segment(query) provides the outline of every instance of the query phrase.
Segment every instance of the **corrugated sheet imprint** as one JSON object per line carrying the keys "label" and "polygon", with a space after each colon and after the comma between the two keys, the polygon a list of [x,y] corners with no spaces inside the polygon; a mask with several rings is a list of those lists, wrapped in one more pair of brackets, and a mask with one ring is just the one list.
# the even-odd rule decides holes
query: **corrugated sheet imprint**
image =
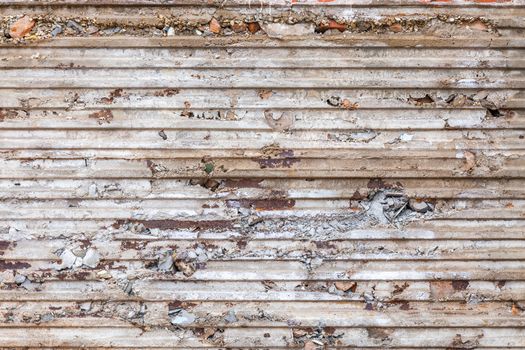
{"label": "corrugated sheet imprint", "polygon": [[277,349],[525,349],[525,78],[525,0],[226,0],[0,0],[0,345],[2,349],[34,348]]}

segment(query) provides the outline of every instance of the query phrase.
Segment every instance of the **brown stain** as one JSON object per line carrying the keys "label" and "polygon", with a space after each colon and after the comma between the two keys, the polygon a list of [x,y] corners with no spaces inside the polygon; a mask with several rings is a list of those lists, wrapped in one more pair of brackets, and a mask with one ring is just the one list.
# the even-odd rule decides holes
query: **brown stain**
{"label": "brown stain", "polygon": [[115,98],[124,96],[122,87],[121,88],[111,91],[108,97],[104,97],[100,99],[100,102],[106,104],[111,104],[113,103]]}
{"label": "brown stain", "polygon": [[89,114],[89,118],[97,120],[99,124],[103,124],[105,122],[109,124],[114,118],[112,111],[108,109],[103,109],[105,110],[100,110],[100,111]]}
{"label": "brown stain", "polygon": [[168,308],[170,311],[173,310],[180,308],[188,310],[200,304],[197,303],[189,302],[179,300],[175,300],[168,303]]}
{"label": "brown stain", "polygon": [[371,338],[383,340],[387,340],[394,331],[393,329],[387,328],[375,328],[370,327],[372,328],[366,328],[367,333],[369,338]]}
{"label": "brown stain", "polygon": [[146,246],[146,242],[138,240],[131,240],[125,239],[127,240],[122,240],[120,245],[122,250],[142,250]]}
{"label": "brown stain", "polygon": [[262,211],[271,210],[283,210],[293,208],[295,205],[295,200],[291,199],[239,199],[237,200],[227,200],[226,203],[227,207],[232,208],[249,208]]}
{"label": "brown stain", "polygon": [[225,187],[232,188],[261,188],[260,184],[264,181],[261,179],[227,179],[223,182]]}
{"label": "brown stain", "polygon": [[242,250],[246,248],[248,242],[246,241],[248,240],[238,239],[240,240],[236,240],[236,244],[238,248]]}
{"label": "brown stain", "polygon": [[410,305],[408,301],[403,301],[401,302],[400,303],[400,309],[405,311],[410,310]]}
{"label": "brown stain", "polygon": [[180,93],[180,91],[179,89],[169,88],[165,88],[167,89],[159,90],[154,92],[154,96],[159,97],[168,97],[176,95]]}
{"label": "brown stain", "polygon": [[367,188],[372,189],[399,189],[403,188],[403,185],[399,182],[394,183],[396,184],[388,183],[384,182],[383,179],[379,178],[373,178],[375,179],[370,179],[368,183],[367,184]]}

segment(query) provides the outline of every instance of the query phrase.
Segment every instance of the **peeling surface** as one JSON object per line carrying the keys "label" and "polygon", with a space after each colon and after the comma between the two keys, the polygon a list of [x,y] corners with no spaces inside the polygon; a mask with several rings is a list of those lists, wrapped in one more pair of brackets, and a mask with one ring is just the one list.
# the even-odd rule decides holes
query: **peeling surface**
{"label": "peeling surface", "polygon": [[525,244],[524,76],[523,1],[436,1],[304,0],[252,1],[52,0],[38,1],[4,0],[0,2],[0,58],[2,74],[0,92],[0,344],[2,348],[309,349],[347,348],[388,349],[525,349]]}

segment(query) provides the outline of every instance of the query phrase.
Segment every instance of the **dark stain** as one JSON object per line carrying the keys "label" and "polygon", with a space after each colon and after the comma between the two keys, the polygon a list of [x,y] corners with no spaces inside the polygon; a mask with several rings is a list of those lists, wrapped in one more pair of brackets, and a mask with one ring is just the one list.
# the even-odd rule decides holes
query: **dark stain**
{"label": "dark stain", "polygon": [[192,245],[194,249],[198,247],[199,245],[205,248],[206,249],[219,249],[219,246],[215,244],[213,244],[207,241],[200,241]]}
{"label": "dark stain", "polygon": [[478,347],[479,343],[479,339],[483,337],[483,333],[476,336],[476,338],[464,341],[461,334],[456,334],[456,335],[453,339],[451,346],[452,349],[472,349]]}
{"label": "dark stain", "polygon": [[395,295],[400,294],[410,285],[406,282],[401,285],[401,286],[396,284],[394,287],[393,294]]}
{"label": "dark stain", "polygon": [[32,266],[30,264],[26,262],[12,261],[0,260],[0,271],[9,270],[24,269],[29,268]]}
{"label": "dark stain", "polygon": [[375,178],[368,181],[367,186],[370,189],[398,189],[403,188],[403,185],[399,182],[398,182],[394,184],[384,182],[381,178]]}
{"label": "dark stain", "polygon": [[7,241],[0,241],[0,255],[4,255],[4,251],[7,250],[10,246],[11,242]]}
{"label": "dark stain", "polygon": [[452,281],[452,286],[455,291],[461,291],[466,290],[469,285],[469,281],[460,280],[458,281]]}
{"label": "dark stain", "polygon": [[251,208],[257,210],[283,210],[293,208],[295,204],[295,200],[291,199],[240,199],[238,200],[227,200],[226,205],[230,208]]}
{"label": "dark stain", "polygon": [[282,150],[276,154],[272,156],[260,157],[255,157],[251,159],[258,163],[261,169],[270,168],[291,168],[293,164],[300,162],[300,159],[295,157],[293,150]]}
{"label": "dark stain", "polygon": [[240,239],[236,241],[236,244],[238,248],[242,250],[246,248],[247,244],[247,241],[245,240]]}
{"label": "dark stain", "polygon": [[321,249],[337,249],[337,248],[332,242],[328,241],[316,241],[312,242],[316,245],[316,248]]}
{"label": "dark stain", "polygon": [[182,308],[183,309],[190,309],[198,305],[198,303],[187,302],[178,300],[176,300],[168,303],[168,307],[169,311]]}
{"label": "dark stain", "polygon": [[408,301],[402,301],[400,304],[400,309],[406,311],[410,309],[410,306]]}
{"label": "dark stain", "polygon": [[365,310],[371,311],[375,309],[374,308],[373,304],[369,303],[366,303],[365,308]]}
{"label": "dark stain", "polygon": [[207,264],[204,262],[199,262],[195,263],[195,269],[198,270],[202,270],[207,268]]}
{"label": "dark stain", "polygon": [[360,193],[359,190],[356,190],[350,198],[350,200],[362,200],[367,198],[369,196]]}
{"label": "dark stain", "polygon": [[[163,230],[178,229],[207,230],[222,229],[229,229],[233,227],[233,221],[229,220],[204,220],[200,221],[184,220],[174,220],[167,219],[163,220],[136,220],[132,221],[133,223],[142,224],[145,228],[152,229],[154,228]],[[117,220],[113,225],[114,228],[118,228],[131,220]]]}
{"label": "dark stain", "polygon": [[497,287],[500,289],[504,287],[506,285],[506,281],[498,281],[497,283]]}
{"label": "dark stain", "polygon": [[60,280],[87,280],[91,276],[91,272],[87,271],[63,271],[65,272],[61,272],[56,275],[56,278]]}
{"label": "dark stain", "polygon": [[433,98],[429,95],[427,93],[424,97],[418,98],[410,97],[408,98],[408,102],[416,105],[429,104],[435,102]]}

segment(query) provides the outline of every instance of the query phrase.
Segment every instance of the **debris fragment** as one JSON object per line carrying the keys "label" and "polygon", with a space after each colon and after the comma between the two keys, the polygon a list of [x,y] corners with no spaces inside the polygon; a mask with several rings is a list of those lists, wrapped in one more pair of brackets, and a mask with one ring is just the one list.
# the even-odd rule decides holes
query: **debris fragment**
{"label": "debris fragment", "polygon": [[52,29],[51,34],[52,35],[50,36],[55,37],[63,32],[62,26],[58,25],[57,25]]}
{"label": "debris fragment", "polygon": [[168,137],[167,136],[165,132],[163,131],[165,130],[161,130],[161,132],[160,130],[158,134],[163,140],[167,140]]}
{"label": "debris fragment", "polygon": [[462,167],[460,168],[465,172],[471,172],[474,168],[476,165],[476,158],[475,154],[469,151],[464,151],[463,153],[464,163]]}
{"label": "debris fragment", "polygon": [[279,39],[288,36],[299,36],[306,35],[314,33],[315,29],[314,25],[310,23],[298,23],[293,25],[281,23],[262,23],[262,28],[267,35],[271,38],[277,38]]}
{"label": "debris fragment", "polygon": [[175,265],[178,271],[181,271],[184,275],[188,277],[192,275],[195,271],[195,267],[193,263],[185,261],[181,259],[177,259],[175,262]]}
{"label": "debris fragment", "polygon": [[330,19],[327,23],[322,23],[319,27],[319,32],[325,32],[325,31],[334,29],[335,30],[340,30],[338,31],[343,32],[347,29],[347,25],[343,23],[339,23],[334,20]]}
{"label": "debris fragment", "polygon": [[76,22],[72,20],[69,20],[66,25],[69,28],[74,30],[78,33],[83,33],[84,31],[84,29],[81,25]]}
{"label": "debris fragment", "polygon": [[238,321],[237,317],[236,316],[234,311],[232,310],[230,310],[225,318],[224,317],[225,322],[229,323],[233,323]]}
{"label": "debris fragment", "polygon": [[22,38],[31,32],[36,23],[32,18],[26,15],[19,19],[14,23],[11,26],[9,32],[10,37],[15,38]]}
{"label": "debris fragment", "polygon": [[357,283],[356,282],[346,281],[338,281],[336,282],[335,283],[335,287],[339,290],[345,292],[350,291],[354,293],[357,287]]}
{"label": "debris fragment", "polygon": [[481,106],[487,109],[487,116],[495,117],[499,117],[502,116],[497,106],[492,102],[487,100],[487,97],[484,98],[479,100]]}
{"label": "debris fragment", "polygon": [[260,30],[260,26],[258,22],[251,22],[247,24],[248,29],[250,33],[254,34],[258,32]]}
{"label": "debris fragment", "polygon": [[304,344],[304,350],[315,350],[319,347],[316,346],[318,345],[312,341],[306,341]]}
{"label": "debris fragment", "polygon": [[210,162],[206,163],[205,162],[203,170],[208,174],[211,174],[213,172],[214,168],[214,164]]}
{"label": "debris fragment", "polygon": [[221,30],[221,26],[219,22],[214,18],[212,18],[209,24],[209,29],[212,33],[216,34],[220,34]]}
{"label": "debris fragment", "polygon": [[174,266],[174,253],[172,250],[168,250],[164,252],[159,256],[159,257],[157,266],[159,271],[172,271]]}
{"label": "debris fragment", "polygon": [[480,31],[487,31],[489,30],[489,26],[480,20],[474,20],[474,21],[469,23],[466,25],[468,28]]}
{"label": "debris fragment", "polygon": [[328,98],[326,102],[331,106],[338,107],[341,105],[341,98],[338,96],[332,96]]}
{"label": "debris fragment", "polygon": [[100,261],[100,255],[95,249],[91,248],[89,248],[82,259],[82,264],[91,268],[96,268],[98,265]]}
{"label": "debris fragment", "polygon": [[80,304],[80,310],[84,312],[88,312],[90,311],[92,307],[92,303],[90,302],[85,302]]}
{"label": "debris fragment", "polygon": [[68,249],[64,249],[60,254],[59,256],[61,260],[61,264],[56,266],[55,267],[56,270],[62,270],[71,268],[76,265],[75,264],[77,260],[77,256],[70,250]]}
{"label": "debris fragment", "polygon": [[187,326],[195,322],[196,318],[194,315],[181,308],[175,308],[177,309],[169,310],[168,314],[170,318],[170,322],[172,325],[179,326],[183,326],[181,327]]}
{"label": "debris fragment", "polygon": [[267,99],[271,97],[273,93],[271,90],[260,90],[259,93],[259,97],[262,99]]}
{"label": "debris fragment", "polygon": [[358,109],[359,105],[357,103],[353,103],[349,100],[347,99],[343,99],[340,106],[345,109],[348,109],[353,110]]}
{"label": "debris fragment", "polygon": [[108,270],[102,270],[96,273],[97,277],[97,278],[104,279],[110,279],[112,277]]}
{"label": "debris fragment", "polygon": [[21,285],[26,281],[27,277],[25,275],[17,274],[16,274],[14,278],[14,282],[18,285]]}
{"label": "debris fragment", "polygon": [[399,23],[395,23],[391,25],[390,24],[389,28],[392,32],[397,33],[402,32],[403,30],[403,28],[401,24]]}
{"label": "debris fragment", "polygon": [[409,202],[409,208],[414,211],[421,213],[425,213],[430,210],[431,210],[431,208],[426,202],[416,199],[410,199]]}

